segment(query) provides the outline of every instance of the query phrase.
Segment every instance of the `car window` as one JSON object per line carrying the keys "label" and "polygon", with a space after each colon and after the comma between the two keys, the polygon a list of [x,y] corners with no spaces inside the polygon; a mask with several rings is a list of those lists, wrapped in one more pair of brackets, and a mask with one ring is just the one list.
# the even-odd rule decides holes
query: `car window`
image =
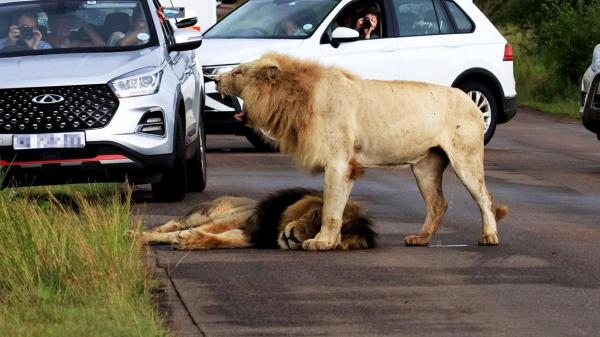
{"label": "car window", "polygon": [[[435,6],[433,0],[393,0],[394,7],[396,12],[399,36],[414,36],[438,34],[448,32],[448,20],[443,11],[440,11],[440,6]],[[444,31],[441,30],[440,26],[444,27]]]}
{"label": "car window", "polygon": [[452,1],[447,0],[446,3],[449,10],[453,18],[456,25],[456,31],[459,33],[470,33],[474,30],[474,26],[472,22],[464,12],[457,4]]}
{"label": "car window", "polygon": [[135,0],[74,0],[67,2],[63,0],[45,0],[43,1],[11,2],[0,4],[0,57],[33,54],[75,52],[99,52],[136,49],[158,44],[155,31],[149,13],[147,1]]}
{"label": "car window", "polygon": [[440,33],[443,34],[448,34],[454,32],[453,27],[451,22],[445,10],[441,1],[442,0],[435,0],[434,2],[435,12],[437,16],[438,24],[440,29]]}
{"label": "car window", "polygon": [[204,38],[272,38],[303,39],[311,36],[324,19],[339,2],[336,0],[252,0],[245,3],[215,25],[204,34]]}
{"label": "car window", "polygon": [[377,23],[370,34],[369,39],[375,39],[388,36],[387,22],[383,4],[379,1],[367,0],[360,0],[351,3],[341,10],[325,31],[321,39],[322,44],[330,43],[332,31],[336,28],[343,27],[354,29],[358,31],[360,39],[366,39],[364,31],[365,27],[361,27],[360,18],[364,23],[367,15],[377,17]]}

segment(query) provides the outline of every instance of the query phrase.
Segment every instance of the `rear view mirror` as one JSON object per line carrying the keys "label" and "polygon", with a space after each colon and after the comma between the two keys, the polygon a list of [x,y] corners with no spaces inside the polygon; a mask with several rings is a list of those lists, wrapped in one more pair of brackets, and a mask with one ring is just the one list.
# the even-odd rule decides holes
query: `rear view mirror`
{"label": "rear view mirror", "polygon": [[159,9],[160,11],[166,19],[181,19],[185,18],[185,11],[184,7],[163,7]]}
{"label": "rear view mirror", "polygon": [[184,17],[177,20],[175,24],[177,28],[185,28],[194,26],[198,23],[198,19],[196,14],[194,11],[188,10],[185,13]]}

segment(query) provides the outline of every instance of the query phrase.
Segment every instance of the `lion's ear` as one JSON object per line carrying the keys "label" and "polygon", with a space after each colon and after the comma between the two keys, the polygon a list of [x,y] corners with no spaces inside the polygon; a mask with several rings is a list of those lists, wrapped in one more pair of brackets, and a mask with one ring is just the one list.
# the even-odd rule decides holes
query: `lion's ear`
{"label": "lion's ear", "polygon": [[265,80],[273,82],[274,81],[279,77],[280,71],[279,67],[275,65],[268,65],[261,68],[260,68],[257,74],[257,78],[261,80]]}

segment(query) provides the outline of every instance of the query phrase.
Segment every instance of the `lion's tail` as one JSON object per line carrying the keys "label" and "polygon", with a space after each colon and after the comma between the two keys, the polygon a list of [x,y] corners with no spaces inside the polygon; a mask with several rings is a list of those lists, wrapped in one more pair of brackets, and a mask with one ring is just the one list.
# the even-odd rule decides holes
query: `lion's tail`
{"label": "lion's tail", "polygon": [[497,222],[501,220],[503,218],[508,214],[509,210],[508,206],[504,205],[501,205],[494,207],[495,218]]}

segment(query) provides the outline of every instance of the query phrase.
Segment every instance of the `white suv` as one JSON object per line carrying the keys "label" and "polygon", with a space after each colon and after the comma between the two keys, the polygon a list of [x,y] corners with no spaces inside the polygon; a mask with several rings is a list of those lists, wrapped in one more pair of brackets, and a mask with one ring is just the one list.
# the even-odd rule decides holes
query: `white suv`
{"label": "white suv", "polygon": [[[511,46],[479,9],[469,0],[250,0],[232,12],[203,35],[204,43],[198,52],[203,68],[207,93],[205,109],[207,133],[233,133],[246,135],[253,144],[262,145],[258,137],[234,119],[233,115],[240,110],[243,103],[238,98],[230,97],[221,98],[210,78],[229,70],[235,65],[256,59],[268,51],[284,52],[299,57],[315,59],[324,64],[333,64],[347,69],[365,78],[388,80],[415,80],[457,87],[469,93],[482,111],[486,124],[485,143],[493,136],[497,124],[505,123],[516,114],[516,96]],[[369,13],[375,13],[378,22],[367,40],[355,30],[361,31],[365,28],[356,26]]]}

